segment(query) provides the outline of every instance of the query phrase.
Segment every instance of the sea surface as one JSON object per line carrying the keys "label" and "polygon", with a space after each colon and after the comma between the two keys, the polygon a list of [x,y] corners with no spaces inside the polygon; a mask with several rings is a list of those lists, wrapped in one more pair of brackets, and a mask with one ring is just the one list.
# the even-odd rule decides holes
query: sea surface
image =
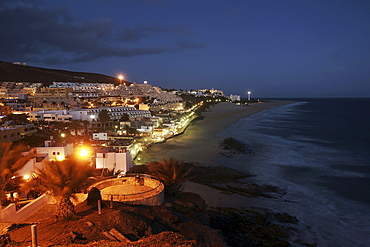
{"label": "sea surface", "polygon": [[262,198],[255,198],[255,205],[245,206],[263,206],[277,212],[286,212],[297,217],[299,221],[298,228],[300,232],[296,240],[320,246],[370,246],[370,98],[358,99],[343,98],[345,99],[294,99],[295,103],[270,109],[241,120],[223,131],[216,133],[220,137],[233,137],[245,143],[254,150],[253,154],[237,155],[232,158],[224,158],[224,164],[237,169],[250,172],[256,175],[255,179],[257,183],[274,185],[288,191],[283,197],[274,199]]}

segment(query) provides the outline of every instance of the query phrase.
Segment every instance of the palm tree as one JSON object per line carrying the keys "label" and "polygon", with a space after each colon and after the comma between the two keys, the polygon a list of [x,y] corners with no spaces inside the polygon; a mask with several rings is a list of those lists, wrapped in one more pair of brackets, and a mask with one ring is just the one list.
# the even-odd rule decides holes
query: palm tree
{"label": "palm tree", "polygon": [[128,114],[127,113],[123,113],[119,121],[124,122],[126,122],[130,120],[130,118]]}
{"label": "palm tree", "polygon": [[102,124],[104,129],[106,128],[106,124],[110,121],[110,116],[108,111],[104,109],[105,110],[101,110],[98,115],[99,120]]}
{"label": "palm tree", "polygon": [[78,130],[83,128],[82,123],[80,120],[72,120],[72,121],[68,123],[69,132],[71,135],[71,131],[74,130],[76,136],[78,132]]}
{"label": "palm tree", "polygon": [[81,122],[84,128],[85,135],[87,132],[88,134],[88,130],[90,123],[90,122],[86,120],[82,120],[79,122]]}
{"label": "palm tree", "polygon": [[148,163],[149,169],[149,173],[154,176],[158,178],[165,186],[166,193],[169,195],[172,195],[181,190],[184,182],[192,178],[192,166],[187,166],[181,161],[176,160],[172,158],[168,159],[163,158],[162,162],[157,161],[155,162]]}
{"label": "palm tree", "polygon": [[13,146],[13,143],[9,143],[0,143],[0,190],[1,196],[3,198],[6,187],[12,182],[12,178],[16,176],[18,171],[22,169],[30,159],[32,159],[36,154],[28,152],[26,155],[23,155],[27,148],[27,147],[21,145]]}
{"label": "palm tree", "polygon": [[15,125],[16,124],[22,124],[29,123],[28,118],[27,120],[28,116],[27,114],[11,114],[13,113],[6,115],[6,117],[2,120],[5,121],[13,121]]}
{"label": "palm tree", "polygon": [[40,178],[41,186],[50,191],[51,191],[54,196],[57,200],[58,204],[57,210],[55,216],[56,220],[60,220],[65,221],[76,219],[76,213],[73,205],[70,199],[73,195],[73,194],[82,189],[83,185],[87,182],[88,178],[93,175],[94,168],[87,163],[78,162],[71,159],[67,159],[63,161],[49,163],[44,169],[37,169],[38,179]]}

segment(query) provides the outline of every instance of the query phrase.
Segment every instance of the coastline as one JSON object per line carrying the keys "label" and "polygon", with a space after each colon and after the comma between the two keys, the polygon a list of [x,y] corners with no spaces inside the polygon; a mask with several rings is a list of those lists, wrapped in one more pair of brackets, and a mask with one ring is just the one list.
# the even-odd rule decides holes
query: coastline
{"label": "coastline", "polygon": [[266,110],[293,103],[289,101],[269,101],[263,103],[255,104],[248,106],[240,106],[230,103],[220,103],[210,108],[207,112],[203,112],[204,119],[200,120],[196,120],[191,123],[183,134],[173,137],[162,143],[157,143],[153,145],[148,149],[141,152],[138,156],[140,159],[140,163],[146,163],[156,161],[160,161],[164,158],[172,158],[186,162],[193,163],[199,163],[205,165],[223,165],[221,164],[217,164],[216,160],[218,153],[218,144],[223,138],[214,136],[217,132],[225,129],[233,124],[237,123],[241,119]]}
{"label": "coastline", "polygon": [[[224,180],[229,166],[222,164],[219,158],[219,144],[224,138],[214,135],[245,118],[257,113],[273,108],[295,103],[291,101],[269,101],[269,102],[247,106],[239,106],[229,103],[220,103],[210,108],[208,112],[203,112],[204,119],[193,122],[183,134],[169,139],[165,142],[153,145],[143,153],[140,154],[141,161],[148,162],[171,158],[203,166],[211,170],[196,173],[201,177],[199,181],[185,181],[182,191],[199,195],[204,201],[209,215],[214,221],[216,228],[222,230],[224,238],[232,239],[233,246],[238,246],[245,241],[255,242],[260,244],[259,233],[266,235],[263,241],[273,246],[289,246],[289,242],[301,245],[312,246],[309,242],[300,238],[296,229],[298,221],[296,217],[284,212],[278,212],[261,201],[255,199],[259,197],[264,198],[279,198],[286,192],[277,187],[269,187],[262,184],[257,184],[250,180],[247,184],[237,177],[244,174],[248,177],[253,175],[234,169],[233,173],[235,177]],[[224,226],[240,227],[240,222],[244,222],[242,234],[228,231],[228,227],[224,228]],[[213,176],[212,182],[204,180],[204,176]],[[221,171],[222,175],[215,177],[215,169]],[[257,229],[257,236],[252,229]]]}
{"label": "coastline", "polygon": [[[271,209],[253,206],[249,207],[256,196],[265,196],[261,192],[265,192],[263,186],[257,188],[258,192],[253,193],[241,183],[237,181],[239,177],[243,178],[239,172],[233,169],[229,170],[217,167],[223,164],[212,163],[218,156],[218,142],[224,138],[215,137],[215,134],[244,118],[262,111],[292,103],[287,101],[280,101],[246,106],[239,106],[229,103],[218,104],[202,114],[205,118],[192,123],[183,134],[169,139],[165,142],[153,145],[147,150],[150,155],[141,154],[142,159],[149,158],[160,161],[162,157],[179,159],[180,156],[188,159],[180,159],[186,162],[193,160],[201,165],[206,165],[205,169],[197,170],[200,183],[189,181],[185,183],[184,192],[168,201],[162,206],[153,211],[152,208],[138,207],[122,204],[103,210],[104,218],[97,214],[93,208],[83,203],[79,204],[76,211],[84,214],[82,219],[67,224],[63,222],[58,224],[49,218],[39,221],[41,241],[50,245],[57,243],[67,243],[71,246],[95,246],[99,245],[114,246],[120,246],[124,244],[114,239],[108,242],[100,241],[99,233],[114,229],[120,233],[136,232],[140,229],[145,229],[145,236],[138,237],[134,234],[130,234],[131,238],[125,237],[122,241],[132,246],[138,246],[144,243],[148,246],[158,246],[168,242],[172,238],[177,241],[172,245],[191,243],[193,247],[197,243],[204,243],[208,246],[238,246],[243,245],[247,242],[254,246],[289,246],[288,240],[296,233],[295,226],[297,219],[289,214],[274,212]],[[24,246],[30,245],[29,228],[21,226],[10,231],[11,239],[20,243]],[[213,177],[207,185],[204,177],[216,170]],[[90,240],[86,243],[72,231],[74,231]],[[151,230],[151,220],[155,221],[155,230],[160,233]],[[112,228],[117,220],[121,222],[119,228]],[[243,229],[237,232],[228,230],[236,228]],[[88,227],[84,226],[87,220],[92,224]],[[50,237],[50,226],[54,237]],[[135,217],[129,213],[135,210]],[[172,228],[177,230],[174,232],[167,230]],[[158,218],[162,219],[160,223],[156,222]],[[165,231],[159,230],[162,226]],[[207,141],[208,145],[202,142]],[[263,235],[263,240],[259,237]],[[153,238],[157,242],[152,242]],[[93,243],[91,239],[95,239]]]}
{"label": "coastline", "polygon": [[[139,154],[142,163],[146,163],[156,161],[160,161],[164,158],[173,158],[181,161],[208,166],[223,166],[218,160],[219,147],[218,143],[224,139],[215,135],[217,132],[221,131],[238,122],[239,120],[269,109],[295,103],[291,101],[269,101],[264,103],[256,104],[249,106],[240,106],[230,103],[220,103],[210,108],[208,112],[203,112],[204,119],[200,120],[196,120],[191,123],[183,134],[170,138],[166,142],[154,144],[148,149]],[[242,207],[249,204],[248,201],[253,200],[253,198],[234,193],[230,194],[203,184],[187,181],[184,187],[184,192],[190,192],[198,194],[203,198],[208,206],[212,208],[221,207]]]}

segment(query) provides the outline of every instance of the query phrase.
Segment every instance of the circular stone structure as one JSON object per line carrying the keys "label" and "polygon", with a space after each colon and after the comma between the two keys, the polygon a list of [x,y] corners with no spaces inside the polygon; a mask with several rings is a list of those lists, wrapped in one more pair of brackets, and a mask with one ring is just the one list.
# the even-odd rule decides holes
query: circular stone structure
{"label": "circular stone structure", "polygon": [[109,179],[98,182],[90,187],[95,187],[100,190],[102,199],[107,201],[112,200],[117,202],[121,202],[129,204],[142,205],[149,205],[153,206],[160,205],[164,202],[164,187],[163,183],[156,178],[146,174],[128,174],[122,177]]}

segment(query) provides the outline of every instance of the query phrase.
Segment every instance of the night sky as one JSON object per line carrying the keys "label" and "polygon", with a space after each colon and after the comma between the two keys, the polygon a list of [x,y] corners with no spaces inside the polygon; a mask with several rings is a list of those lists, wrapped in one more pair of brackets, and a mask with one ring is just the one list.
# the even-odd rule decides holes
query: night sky
{"label": "night sky", "polygon": [[212,88],[224,90],[225,94],[238,94],[245,98],[249,90],[255,98],[274,97],[370,97],[370,0],[219,0],[70,0],[34,1],[0,0],[0,60],[10,62],[24,62],[30,65],[48,68],[100,73],[116,77],[122,73],[127,81],[141,83],[145,80],[151,85],[179,89],[199,89]]}

